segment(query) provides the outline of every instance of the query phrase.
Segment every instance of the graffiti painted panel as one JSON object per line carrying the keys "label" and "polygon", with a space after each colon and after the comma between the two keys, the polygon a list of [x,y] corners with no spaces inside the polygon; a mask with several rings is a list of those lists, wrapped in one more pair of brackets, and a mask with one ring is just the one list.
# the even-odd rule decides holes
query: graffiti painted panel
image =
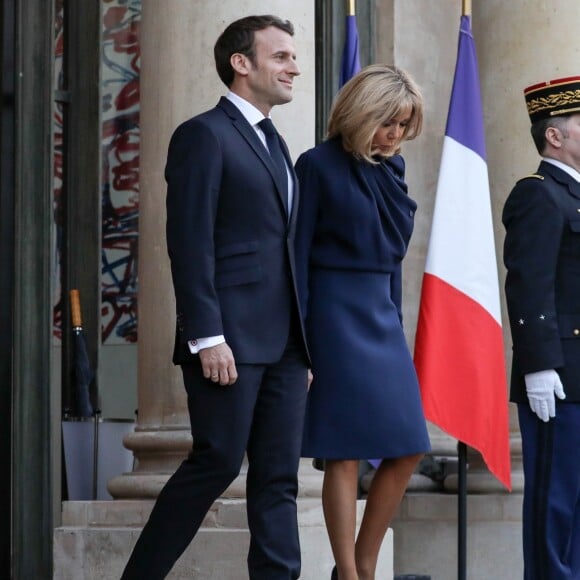
{"label": "graffiti painted panel", "polygon": [[[53,213],[52,242],[51,249],[53,258],[51,263],[53,268],[52,277],[53,330],[53,340],[55,344],[59,344],[62,334],[61,257],[64,226],[63,205],[63,134],[65,107],[62,103],[56,102],[53,120]],[[63,0],[56,0],[55,5],[54,42],[55,59],[54,64],[54,76],[55,88],[60,90],[64,89],[63,70],[64,35],[64,11]]]}
{"label": "graffiti painted panel", "polygon": [[102,318],[102,341],[106,344],[136,343],[137,337],[137,265],[139,173],[139,78],[140,62],[139,31],[141,11],[141,0],[103,0],[102,81]]}

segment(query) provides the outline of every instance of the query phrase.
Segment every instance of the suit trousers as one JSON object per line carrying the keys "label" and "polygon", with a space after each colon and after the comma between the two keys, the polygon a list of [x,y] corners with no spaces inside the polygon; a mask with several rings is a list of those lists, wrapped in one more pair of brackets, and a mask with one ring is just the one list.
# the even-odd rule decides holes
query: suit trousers
{"label": "suit trousers", "polygon": [[523,538],[524,552],[524,580],[580,580],[580,403],[558,403],[556,407],[556,417],[546,423],[539,420],[526,403],[517,404],[522,441],[524,472]]}
{"label": "suit trousers", "polygon": [[302,343],[292,331],[283,355],[276,364],[237,364],[238,380],[232,386],[220,386],[203,377],[200,360],[182,366],[192,430],[193,442],[192,451],[163,488],[126,566],[122,580],[156,580],[164,578],[194,537],[211,505],[239,474],[245,451],[248,457],[248,470],[246,487],[248,523],[251,535],[248,563],[250,580],[296,580],[300,574],[300,557],[296,505],[298,486],[297,478],[307,391],[307,366]]}

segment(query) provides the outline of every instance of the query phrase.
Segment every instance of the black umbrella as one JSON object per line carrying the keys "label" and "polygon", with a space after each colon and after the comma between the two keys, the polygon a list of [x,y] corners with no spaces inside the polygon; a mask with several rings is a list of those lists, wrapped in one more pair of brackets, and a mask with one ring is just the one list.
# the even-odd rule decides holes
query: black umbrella
{"label": "black umbrella", "polygon": [[94,373],[90,366],[85,337],[83,332],[81,315],[79,291],[73,288],[70,293],[73,333],[74,368],[73,371],[73,391],[76,404],[76,409],[78,417],[93,417],[94,411],[90,396],[89,387],[94,377]]}
{"label": "black umbrella", "polygon": [[90,386],[94,378],[95,374],[91,368],[89,361],[85,337],[83,333],[79,293],[78,289],[72,289],[70,293],[73,334],[73,350],[74,354],[73,379],[73,391],[76,404],[77,417],[83,418],[92,417],[94,422],[93,439],[93,466],[92,489],[92,499],[97,500],[98,470],[99,419],[100,409],[93,407],[90,394]]}

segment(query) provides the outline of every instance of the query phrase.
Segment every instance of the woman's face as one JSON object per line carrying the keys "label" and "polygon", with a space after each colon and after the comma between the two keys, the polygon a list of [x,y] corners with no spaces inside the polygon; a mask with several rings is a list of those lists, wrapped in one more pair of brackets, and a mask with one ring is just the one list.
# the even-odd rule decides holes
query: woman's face
{"label": "woman's face", "polygon": [[411,118],[411,107],[401,110],[396,116],[384,122],[376,131],[373,137],[372,144],[372,151],[381,155],[388,156],[393,155],[398,148],[405,134],[406,129]]}

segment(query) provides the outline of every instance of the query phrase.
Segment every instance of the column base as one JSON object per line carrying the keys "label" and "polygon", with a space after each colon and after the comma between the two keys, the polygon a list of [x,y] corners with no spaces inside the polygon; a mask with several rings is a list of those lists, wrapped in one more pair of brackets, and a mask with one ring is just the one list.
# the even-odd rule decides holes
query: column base
{"label": "column base", "polygon": [[[149,472],[134,471],[117,476],[110,480],[107,485],[107,489],[112,497],[119,500],[155,499],[167,481],[173,473],[165,471]],[[301,459],[298,473],[299,497],[312,498],[321,498],[322,474],[312,467],[311,459]],[[246,486],[247,462],[245,460],[240,473],[225,491],[222,497],[230,499],[238,498],[245,499]]]}
{"label": "column base", "polygon": [[[490,473],[486,471],[470,471],[468,468],[467,475],[467,489],[470,494],[506,494],[510,492]],[[512,485],[512,493],[523,493],[524,481],[523,472],[512,471],[511,479]],[[444,490],[452,492],[458,492],[458,478],[457,474],[451,474],[444,479]]]}

